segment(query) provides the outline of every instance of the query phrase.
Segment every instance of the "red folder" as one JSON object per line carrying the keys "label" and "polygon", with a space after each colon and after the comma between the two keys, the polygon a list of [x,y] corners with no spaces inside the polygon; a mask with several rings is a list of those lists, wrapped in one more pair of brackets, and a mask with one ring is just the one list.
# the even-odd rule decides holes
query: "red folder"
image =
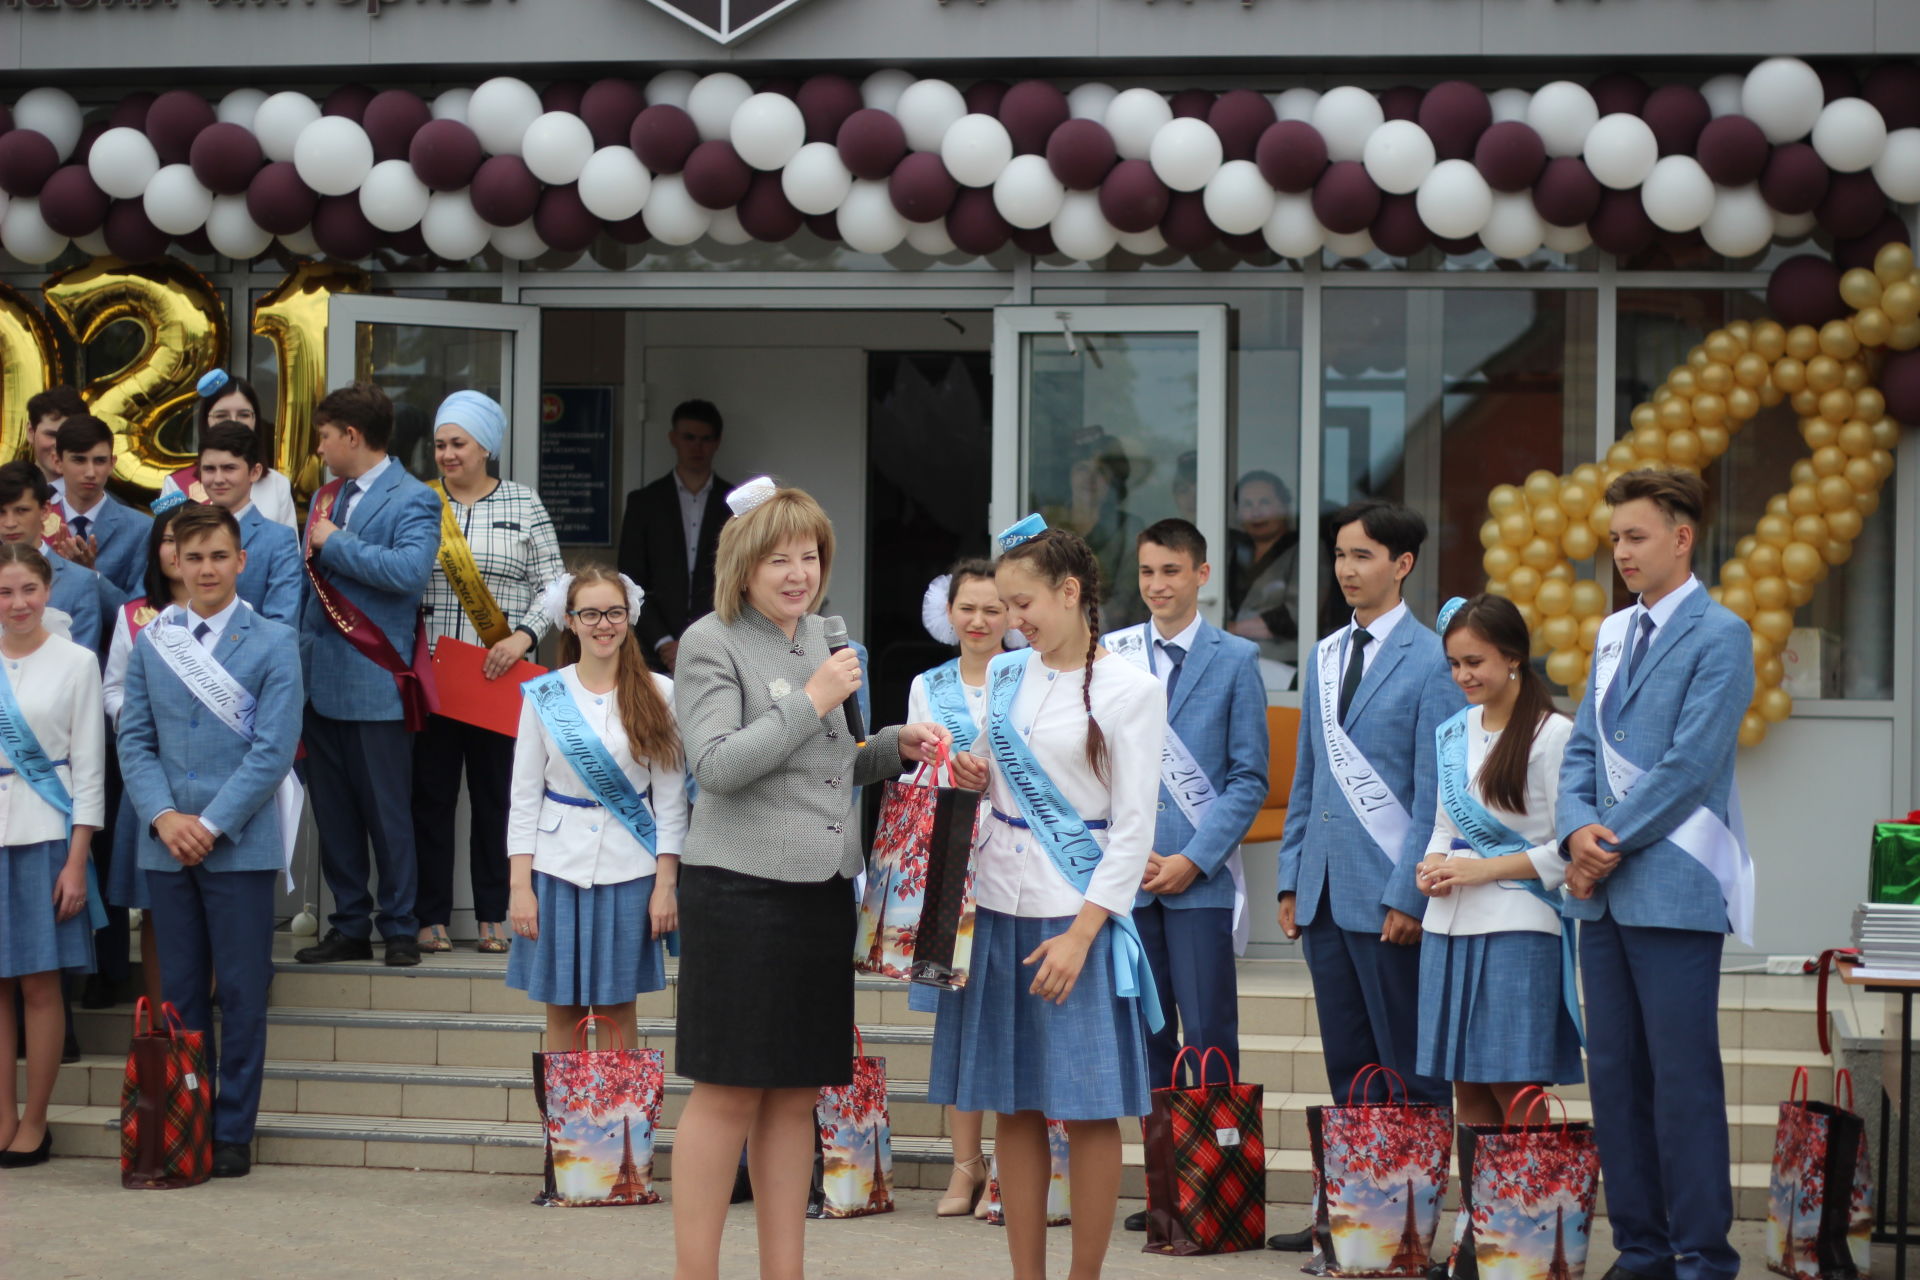
{"label": "red folder", "polygon": [[521,660],[496,679],[490,680],[484,676],[484,664],[489,650],[451,637],[440,637],[433,643],[432,666],[439,697],[438,714],[510,737],[516,737],[523,703],[520,685],[546,672],[548,668]]}

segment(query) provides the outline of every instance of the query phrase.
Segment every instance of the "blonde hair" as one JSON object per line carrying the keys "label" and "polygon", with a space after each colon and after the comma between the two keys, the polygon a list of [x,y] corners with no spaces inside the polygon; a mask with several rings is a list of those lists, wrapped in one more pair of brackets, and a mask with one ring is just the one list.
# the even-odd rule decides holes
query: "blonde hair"
{"label": "blonde hair", "polygon": [[831,522],[814,497],[797,488],[780,488],[763,503],[742,516],[733,517],[723,525],[716,556],[714,601],[715,613],[730,626],[741,617],[750,580],[756,567],[782,545],[795,540],[816,542],[820,565],[819,587],[807,604],[808,613],[816,611],[826,595],[834,551],[834,534]]}

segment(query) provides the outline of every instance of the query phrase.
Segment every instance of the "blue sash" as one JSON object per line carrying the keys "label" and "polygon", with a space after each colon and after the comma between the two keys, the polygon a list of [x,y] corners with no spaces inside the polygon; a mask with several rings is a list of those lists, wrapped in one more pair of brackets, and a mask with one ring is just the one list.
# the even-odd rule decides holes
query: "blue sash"
{"label": "blue sash", "polygon": [[967,697],[957,658],[927,672],[924,677],[930,708],[934,716],[952,734],[955,750],[964,750],[971,746],[979,731],[967,702]]}
{"label": "blue sash", "polygon": [[[73,806],[70,794],[58,778],[55,766],[39,742],[18,704],[4,665],[0,663],[0,745],[13,769],[43,800],[66,817],[68,830],[71,835]],[[93,863],[90,857],[86,864],[87,905],[90,927],[95,930],[106,927],[108,922]]]}
{"label": "blue sash", "polygon": [[[988,669],[989,703],[987,738],[1002,774],[1014,793],[1033,834],[1066,881],[1083,895],[1104,852],[1082,819],[1044,771],[1025,740],[1011,726],[1011,708],[1035,655],[1032,650],[996,656]],[[1137,928],[1129,916],[1111,916],[1115,986],[1118,995],[1139,999],[1149,1027],[1156,1032],[1165,1024],[1155,984]]]}
{"label": "blue sash", "polygon": [[[1532,844],[1495,817],[1471,792],[1468,774],[1468,709],[1460,710],[1436,730],[1440,799],[1446,811],[1478,856],[1493,857],[1525,852]],[[1518,886],[1548,905],[1561,917],[1561,984],[1564,1002],[1583,1047],[1586,1042],[1576,977],[1577,965],[1575,931],[1564,911],[1564,893],[1547,891],[1537,878],[1518,881]],[[1500,888],[1511,890],[1507,884],[1496,882]]]}
{"label": "blue sash", "polygon": [[656,853],[657,831],[654,818],[644,798],[614,760],[604,743],[582,716],[560,672],[553,672],[522,684],[522,692],[534,708],[549,735],[596,802],[613,814],[650,855]]}

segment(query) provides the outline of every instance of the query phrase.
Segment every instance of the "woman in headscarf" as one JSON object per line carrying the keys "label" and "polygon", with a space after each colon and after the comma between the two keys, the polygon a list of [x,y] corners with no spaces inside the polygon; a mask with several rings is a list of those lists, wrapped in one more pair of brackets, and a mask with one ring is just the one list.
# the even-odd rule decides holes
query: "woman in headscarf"
{"label": "woman in headscarf", "polygon": [[[538,601],[543,590],[565,571],[555,531],[539,498],[526,486],[495,477],[489,463],[504,449],[509,424],[499,402],[477,391],[461,390],[446,398],[435,415],[434,456],[441,478],[432,485],[444,503],[440,549],[422,607],[428,634],[488,647],[484,674],[496,679],[533,650],[551,623]],[[415,738],[413,810],[419,873],[417,907],[421,951],[451,951],[447,930],[452,915],[455,813],[464,766],[470,799],[470,866],[480,951],[504,954],[508,949],[509,868],[506,841],[514,738],[436,715]]]}

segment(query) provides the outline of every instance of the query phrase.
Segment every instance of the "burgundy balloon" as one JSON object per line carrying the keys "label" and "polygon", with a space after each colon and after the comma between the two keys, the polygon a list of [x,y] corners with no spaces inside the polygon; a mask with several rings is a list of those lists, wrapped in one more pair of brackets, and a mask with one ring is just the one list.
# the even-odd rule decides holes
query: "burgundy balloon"
{"label": "burgundy balloon", "polygon": [[1823,101],[1828,104],[1840,98],[1859,96],[1860,88],[1858,79],[1850,69],[1841,65],[1823,62],[1814,67],[1823,87]]}
{"label": "burgundy balloon", "polygon": [[1600,115],[1617,114],[1639,114],[1653,90],[1644,81],[1631,73],[1616,70],[1602,74],[1587,86]]}
{"label": "burgundy balloon", "polygon": [[30,197],[38,195],[46,183],[60,167],[60,158],[52,141],[38,131],[27,129],[15,129],[0,137],[0,187],[13,197]]}
{"label": "burgundy balloon", "polygon": [[149,261],[163,255],[168,243],[167,235],[154,226],[146,215],[141,200],[115,200],[103,223],[102,232],[109,249],[114,256],[133,263]]}
{"label": "burgundy balloon", "polygon": [[1315,216],[1329,230],[1339,234],[1352,234],[1368,228],[1379,212],[1382,204],[1382,192],[1367,174],[1362,164],[1356,161],[1341,161],[1330,165],[1313,189],[1311,200]]}
{"label": "burgundy balloon", "polygon": [[1369,228],[1374,244],[1390,256],[1411,257],[1432,243],[1432,235],[1419,216],[1414,194],[1386,194]]}
{"label": "burgundy balloon", "polygon": [[617,145],[628,145],[632,124],[646,105],[643,89],[632,81],[616,77],[609,77],[597,81],[585,90],[580,105],[580,114],[591,131],[596,148]]}
{"label": "burgundy balloon", "polygon": [[1132,234],[1143,233],[1158,226],[1167,213],[1172,193],[1160,179],[1147,160],[1130,159],[1119,162],[1106,177],[1099,188],[1099,202],[1103,217],[1119,231]]}
{"label": "burgundy balloon", "polygon": [[746,195],[740,202],[737,211],[742,227],[757,240],[770,243],[783,241],[796,234],[803,224],[803,216],[785,196],[779,172],[755,172]]}
{"label": "burgundy balloon", "polygon": [[1639,190],[1604,190],[1597,208],[1588,222],[1589,233],[1600,248],[1623,260],[1629,259],[1642,252],[1654,242],[1658,229],[1645,212]]}
{"label": "burgundy balloon", "polygon": [[1086,191],[1096,189],[1117,161],[1114,139],[1104,125],[1089,119],[1070,119],[1055,129],[1047,144],[1045,155],[1054,174],[1068,189]]}
{"label": "burgundy balloon", "polygon": [[[1889,210],[1876,225],[1863,235],[1835,241],[1833,259],[1842,272],[1857,268],[1871,269],[1879,249],[1890,243],[1910,244],[1910,236],[1906,225],[1897,214]],[[43,193],[42,208],[44,214],[46,199]]]}
{"label": "burgundy balloon", "polygon": [[205,228],[201,227],[173,238],[173,243],[190,255],[206,257],[214,256],[216,252]]}
{"label": "burgundy balloon", "polygon": [[644,214],[636,214],[631,217],[617,222],[605,224],[605,229],[614,240],[622,245],[635,246],[646,243],[652,235],[645,225]]}
{"label": "burgundy balloon", "polygon": [[1533,202],[1541,217],[1556,227],[1573,227],[1590,221],[1600,204],[1604,188],[1578,157],[1556,157],[1547,163],[1533,190]]}
{"label": "burgundy balloon", "polygon": [[587,86],[584,82],[567,80],[555,82],[542,89],[539,94],[544,111],[551,112],[557,111],[580,115]]}
{"label": "burgundy balloon", "polygon": [[[148,112],[158,95],[148,91],[137,91],[121,98],[108,117],[108,127],[130,127],[144,131]],[[8,128],[12,124],[9,117]]]}
{"label": "burgundy balloon", "polygon": [[1476,167],[1494,190],[1506,193],[1517,193],[1531,189],[1546,167],[1547,158],[1543,141],[1533,128],[1520,121],[1502,121],[1492,125],[1482,134],[1474,149],[1473,158]]}
{"label": "burgundy balloon", "polygon": [[1909,427],[1920,425],[1920,350],[1890,353],[1881,368],[1878,383],[1885,400],[1888,414]]}
{"label": "burgundy balloon", "polygon": [[809,77],[798,88],[794,98],[806,123],[806,142],[834,141],[846,119],[863,106],[859,87],[847,77],[830,72]]}
{"label": "burgundy balloon", "polygon": [[188,162],[192,143],[200,131],[216,122],[215,109],[195,91],[176,89],[160,94],[149,108],[144,129],[163,164]]}
{"label": "burgundy balloon", "polygon": [[636,116],[629,134],[629,143],[646,167],[655,174],[680,172],[700,140],[697,127],[689,114],[679,107],[663,103],[646,107]]}
{"label": "burgundy balloon", "polygon": [[430,120],[414,134],[409,145],[408,158],[416,174],[424,184],[434,191],[447,192],[457,191],[469,185],[483,158],[482,146],[473,130],[463,122],[447,119]]}
{"label": "burgundy balloon", "polygon": [[1010,238],[1015,245],[1023,251],[1037,257],[1049,257],[1057,255],[1059,251],[1048,226],[1042,226],[1037,228],[1012,230]]}
{"label": "burgundy balloon", "polygon": [[1189,118],[1208,119],[1217,96],[1210,90],[1191,88],[1176,92],[1170,99],[1173,118]]}
{"label": "burgundy balloon", "polygon": [[377,94],[367,105],[360,121],[372,144],[376,161],[407,158],[410,143],[417,132],[432,120],[430,107],[420,96],[407,89],[390,89]]}
{"label": "burgundy balloon", "polygon": [[806,216],[804,223],[808,230],[818,238],[829,243],[837,243],[841,240],[836,213],[830,213]]}
{"label": "burgundy balloon", "polygon": [[962,94],[968,113],[996,115],[1009,88],[1005,80],[989,79],[976,82],[965,89]]}
{"label": "burgundy balloon", "polygon": [[202,185],[217,194],[232,195],[244,193],[253,176],[264,162],[263,152],[254,134],[243,126],[227,122],[216,122],[197,135],[190,149],[190,164],[193,172]]}
{"label": "burgundy balloon", "polygon": [[362,124],[367,108],[378,95],[372,87],[359,83],[351,83],[336,87],[326,95],[321,104],[322,114],[326,116],[340,116]]}
{"label": "burgundy balloon", "polygon": [[1206,118],[1221,140],[1224,158],[1228,160],[1250,160],[1254,158],[1260,140],[1266,130],[1277,121],[1273,106],[1264,95],[1249,89],[1234,89],[1223,94],[1213,105]]}
{"label": "burgundy balloon", "polygon": [[13,127],[12,109],[4,104],[0,104],[0,135],[10,131]]}
{"label": "burgundy balloon", "polygon": [[498,155],[487,158],[474,173],[470,189],[470,199],[476,213],[490,225],[497,227],[517,226],[533,216],[540,202],[542,185],[521,157],[513,155]]}
{"label": "burgundy balloon", "polygon": [[291,161],[269,162],[253,178],[246,193],[246,204],[249,215],[260,228],[276,235],[292,234],[304,228],[311,222],[319,197],[299,177]]}
{"label": "burgundy balloon", "polygon": [[1461,257],[1469,255],[1482,248],[1482,242],[1478,234],[1466,237],[1454,239],[1450,238],[1435,237],[1434,243],[1442,252],[1451,257]]}
{"label": "burgundy balloon", "polygon": [[1713,118],[1711,108],[1699,90],[1686,85],[1664,85],[1650,93],[1641,111],[1641,115],[1656,137],[1659,155],[1691,154],[1702,131]]}
{"label": "burgundy balloon", "polygon": [[843,162],[856,177],[874,180],[886,178],[905,155],[907,146],[904,130],[898,119],[890,113],[866,107],[855,112],[841,125],[836,141]]}
{"label": "burgundy balloon", "polygon": [[1908,62],[1884,64],[1869,72],[1863,84],[1861,96],[1880,112],[1889,130],[1920,126],[1920,65]]}
{"label": "burgundy balloon", "polygon": [[1437,84],[1427,91],[1420,104],[1416,120],[1433,141],[1437,159],[1464,159],[1473,155],[1476,144],[1493,122],[1491,105],[1486,93],[1477,86],[1464,81],[1454,80]]}
{"label": "burgundy balloon", "polygon": [[[84,125],[74,151],[69,158],[73,162],[84,163],[90,155],[93,145],[110,126],[104,121],[92,121]],[[0,133],[4,133],[6,129],[0,129]]]}
{"label": "burgundy balloon", "polygon": [[1327,167],[1328,153],[1324,139],[1313,125],[1303,121],[1279,121],[1264,130],[1256,147],[1254,159],[1265,179],[1280,192],[1300,194],[1310,190]]}
{"label": "burgundy balloon", "polygon": [[110,198],[94,182],[85,164],[75,163],[59,168],[42,186],[39,199],[40,216],[52,230],[62,235],[76,237],[93,233],[101,228],[111,203]]}
{"label": "burgundy balloon", "polygon": [[582,251],[591,245],[599,232],[601,225],[583,203],[574,184],[550,187],[542,194],[534,217],[535,229],[541,240],[555,250],[572,253]]}
{"label": "burgundy balloon", "polygon": [[997,211],[990,188],[969,188],[960,192],[947,216],[946,226],[949,235],[960,250],[980,256],[986,256],[1002,248],[1010,239],[1013,229]]}
{"label": "burgundy balloon", "polygon": [[1849,315],[1849,309],[1840,295],[1839,288],[1842,270],[1826,257],[1812,254],[1803,254],[1788,259],[1775,268],[1765,288],[1769,314],[1781,324],[1790,327],[1804,324],[1818,326]]}
{"label": "burgundy balloon", "polygon": [[397,252],[410,257],[423,257],[429,254],[422,228],[417,225],[398,232],[389,233],[385,238],[386,243]]}
{"label": "burgundy balloon", "polygon": [[1798,215],[1814,211],[1826,197],[1832,174],[1809,143],[1797,142],[1774,148],[1759,178],[1760,193],[1771,208],[1783,214]]}
{"label": "burgundy balloon", "polygon": [[757,92],[774,94],[793,99],[797,93],[801,82],[797,77],[785,76],[776,76],[768,79],[757,87]]}
{"label": "burgundy balloon", "polygon": [[1190,253],[1204,251],[1218,242],[1220,233],[1205,211],[1203,192],[1174,192],[1170,197],[1167,210],[1160,223],[1161,234],[1171,247]]}
{"label": "burgundy balloon", "polygon": [[1751,119],[1741,115],[1727,115],[1713,119],[1702,130],[1696,143],[1696,158],[1716,184],[1724,186],[1743,186],[1756,181],[1767,166],[1771,151],[1766,135]]}
{"label": "burgundy balloon", "polygon": [[1038,80],[1027,80],[1014,85],[1003,95],[998,115],[1013,141],[1015,154],[1043,154],[1053,132],[1070,118],[1070,112],[1065,94],[1050,83]]}
{"label": "burgundy balloon", "polygon": [[1837,239],[1851,238],[1864,235],[1879,222],[1887,207],[1887,199],[1870,172],[1833,174],[1826,194],[1814,211],[1819,224]]}
{"label": "burgundy balloon", "polygon": [[685,185],[689,195],[705,208],[716,210],[732,208],[744,197],[751,183],[753,171],[739,155],[730,142],[716,139],[701,143],[688,157],[684,172]]}
{"label": "burgundy balloon", "polygon": [[1379,96],[1385,120],[1398,120],[1417,121],[1420,106],[1424,97],[1424,91],[1412,85],[1398,85],[1386,89]]}
{"label": "burgundy balloon", "polygon": [[1260,231],[1249,233],[1223,233],[1220,240],[1223,245],[1245,258],[1276,257]]}
{"label": "burgundy balloon", "polygon": [[910,222],[932,222],[946,215],[955,201],[959,188],[939,154],[931,152],[915,152],[906,156],[895,168],[889,178],[889,194],[896,211]]}
{"label": "burgundy balloon", "polygon": [[365,216],[361,209],[357,195],[322,197],[318,202],[311,224],[312,235],[321,249],[331,257],[352,261],[364,259],[371,255],[380,243],[381,233]]}

